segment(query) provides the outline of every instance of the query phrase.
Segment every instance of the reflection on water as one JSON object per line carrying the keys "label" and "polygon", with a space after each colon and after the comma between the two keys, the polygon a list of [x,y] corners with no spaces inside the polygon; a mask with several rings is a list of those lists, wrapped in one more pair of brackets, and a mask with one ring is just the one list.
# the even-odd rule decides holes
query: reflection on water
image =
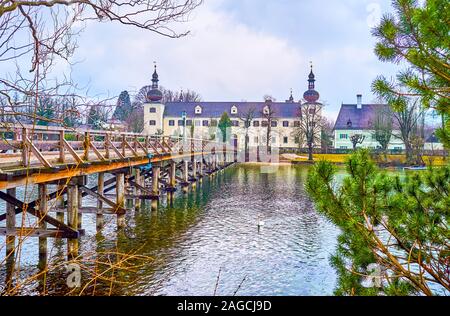
{"label": "reflection on water", "polygon": [[[95,215],[83,215],[83,224],[87,234],[80,240],[80,251],[82,255],[117,248],[124,253],[139,249],[140,254],[151,256],[154,260],[134,272],[122,272],[117,277],[131,282],[115,288],[113,293],[123,295],[213,295],[220,269],[220,276],[217,288],[217,295],[232,295],[240,285],[238,295],[331,295],[336,281],[335,271],[329,264],[329,257],[334,251],[338,230],[315,211],[304,190],[304,184],[308,166],[281,166],[276,173],[262,174],[259,166],[235,166],[212,178],[207,178],[186,196],[177,192],[171,207],[164,198],[156,212],[152,212],[149,204],[147,209],[127,214],[128,227],[123,233],[115,234],[115,218],[110,215],[111,224],[107,224],[102,234],[95,237]],[[33,260],[37,257],[36,239],[26,245],[21,273],[34,272]],[[52,256],[65,255],[65,242],[54,243],[49,241]],[[57,293],[64,292],[64,281],[53,290]],[[266,224],[258,230],[258,218]],[[95,205],[95,201],[86,200],[85,205]],[[1,280],[5,269],[1,267]]]}

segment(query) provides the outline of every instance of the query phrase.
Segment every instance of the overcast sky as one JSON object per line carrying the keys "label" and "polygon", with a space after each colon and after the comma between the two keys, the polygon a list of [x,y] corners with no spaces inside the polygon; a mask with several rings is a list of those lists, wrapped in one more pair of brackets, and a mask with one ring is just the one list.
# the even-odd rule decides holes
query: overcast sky
{"label": "overcast sky", "polygon": [[286,100],[292,87],[296,101],[300,99],[307,86],[307,76],[309,72],[309,61],[313,62],[317,81],[316,88],[327,105],[326,114],[335,119],[341,103],[356,103],[356,94],[362,93],[364,102],[372,102],[371,83],[378,74],[392,75],[397,70],[393,65],[381,63],[373,53],[375,42],[370,33],[370,26],[381,13],[390,11],[390,1],[352,0],[205,0],[204,4],[193,13],[188,23],[176,26],[192,31],[190,35],[181,39],[167,39],[152,33],[113,23],[90,23],[79,39],[79,46],[75,59],[82,62],[74,67],[72,76],[79,85],[90,85],[90,92],[104,96],[114,96],[127,89],[131,94],[142,86],[150,84],[153,67],[153,61],[157,61],[161,85],[174,90],[191,89],[200,93],[204,101],[261,101],[265,94],[273,95],[278,101]]}

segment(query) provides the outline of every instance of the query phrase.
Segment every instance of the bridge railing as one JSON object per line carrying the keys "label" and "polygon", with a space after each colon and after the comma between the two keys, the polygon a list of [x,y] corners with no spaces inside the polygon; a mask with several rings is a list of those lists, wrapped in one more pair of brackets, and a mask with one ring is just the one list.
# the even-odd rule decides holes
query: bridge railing
{"label": "bridge railing", "polygon": [[32,157],[38,158],[36,162],[46,167],[52,167],[56,163],[66,163],[70,161],[66,158],[70,157],[72,161],[80,164],[91,161],[104,161],[112,159],[120,159],[144,157],[150,154],[154,156],[193,153],[222,151],[224,148],[222,143],[216,142],[210,140],[172,136],[152,135],[147,135],[136,133],[113,131],[69,128],[50,126],[24,125],[2,125],[0,129],[0,165],[2,165],[2,157],[9,157],[20,156],[22,160],[16,161],[19,165],[26,166],[33,164]]}

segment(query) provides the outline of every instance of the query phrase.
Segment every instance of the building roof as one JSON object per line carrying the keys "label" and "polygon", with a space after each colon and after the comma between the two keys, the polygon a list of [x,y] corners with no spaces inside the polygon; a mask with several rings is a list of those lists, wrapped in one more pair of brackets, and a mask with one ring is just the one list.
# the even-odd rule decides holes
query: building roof
{"label": "building roof", "polygon": [[[263,118],[263,110],[266,105],[266,102],[170,102],[165,105],[165,109],[164,116],[169,117],[181,117],[182,112],[186,111],[188,118],[220,118],[223,113],[227,112],[230,118],[238,118],[246,114],[251,108],[255,109],[254,115],[257,120]],[[281,102],[272,102],[272,108],[275,118],[294,118],[298,117],[299,111],[299,103]],[[199,105],[202,107],[202,114],[195,114],[195,107]],[[234,106],[237,106],[238,114],[232,114],[230,109]]]}
{"label": "building roof", "polygon": [[349,129],[354,130],[363,130],[372,129],[372,124],[376,117],[378,111],[384,109],[388,109],[388,104],[362,104],[361,108],[358,109],[356,104],[342,104],[338,117],[336,121],[334,129],[337,130],[345,130]]}
{"label": "building roof", "polygon": [[439,138],[434,134],[436,133],[431,134],[426,140],[426,143],[436,143],[434,144],[440,143],[440,142]]}

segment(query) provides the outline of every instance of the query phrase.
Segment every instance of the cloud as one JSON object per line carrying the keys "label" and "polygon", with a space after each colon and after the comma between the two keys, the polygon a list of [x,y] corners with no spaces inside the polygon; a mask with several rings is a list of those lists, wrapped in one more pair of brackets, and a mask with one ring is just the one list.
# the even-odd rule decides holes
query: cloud
{"label": "cloud", "polygon": [[[367,7],[373,1],[348,0],[344,1],[250,0],[237,1],[223,0],[209,0],[193,13],[190,22],[174,26],[181,30],[190,29],[191,35],[180,39],[168,39],[153,33],[113,23],[90,23],[80,39],[76,59],[83,61],[74,68],[74,78],[82,85],[90,83],[92,92],[108,95],[117,95],[123,90],[128,90],[132,93],[141,87],[150,84],[153,70],[153,61],[157,61],[161,85],[176,90],[183,88],[196,90],[208,101],[258,101],[267,93],[282,101],[288,97],[290,88],[294,89],[294,98],[299,99],[307,87],[308,64],[311,59],[315,64],[316,86],[323,100],[329,104],[326,112],[335,117],[342,103],[355,102],[356,94],[363,93],[365,102],[370,102],[373,98],[371,91],[371,82],[379,73],[390,74],[392,66],[380,63],[373,53],[374,40],[371,36],[367,21],[368,14]],[[389,1],[382,0],[380,4],[383,12],[389,8]]]}
{"label": "cloud", "polygon": [[124,89],[136,90],[142,86],[150,83],[154,60],[158,62],[158,68],[162,85],[172,89],[188,88],[198,91],[205,100],[261,100],[264,94],[275,94],[283,89],[284,95],[275,97],[288,97],[290,88],[295,86],[298,81],[299,70],[303,70],[303,74],[306,78],[307,62],[299,50],[289,45],[289,41],[266,33],[254,30],[236,20],[232,15],[216,10],[217,3],[210,6],[205,5],[196,12],[194,20],[183,26],[191,30],[191,35],[180,39],[168,39],[143,31],[118,25],[97,24],[89,26],[80,41],[80,45],[76,58],[84,61],[76,67],[76,72],[81,80],[91,79],[94,91],[106,91],[117,94]]}

